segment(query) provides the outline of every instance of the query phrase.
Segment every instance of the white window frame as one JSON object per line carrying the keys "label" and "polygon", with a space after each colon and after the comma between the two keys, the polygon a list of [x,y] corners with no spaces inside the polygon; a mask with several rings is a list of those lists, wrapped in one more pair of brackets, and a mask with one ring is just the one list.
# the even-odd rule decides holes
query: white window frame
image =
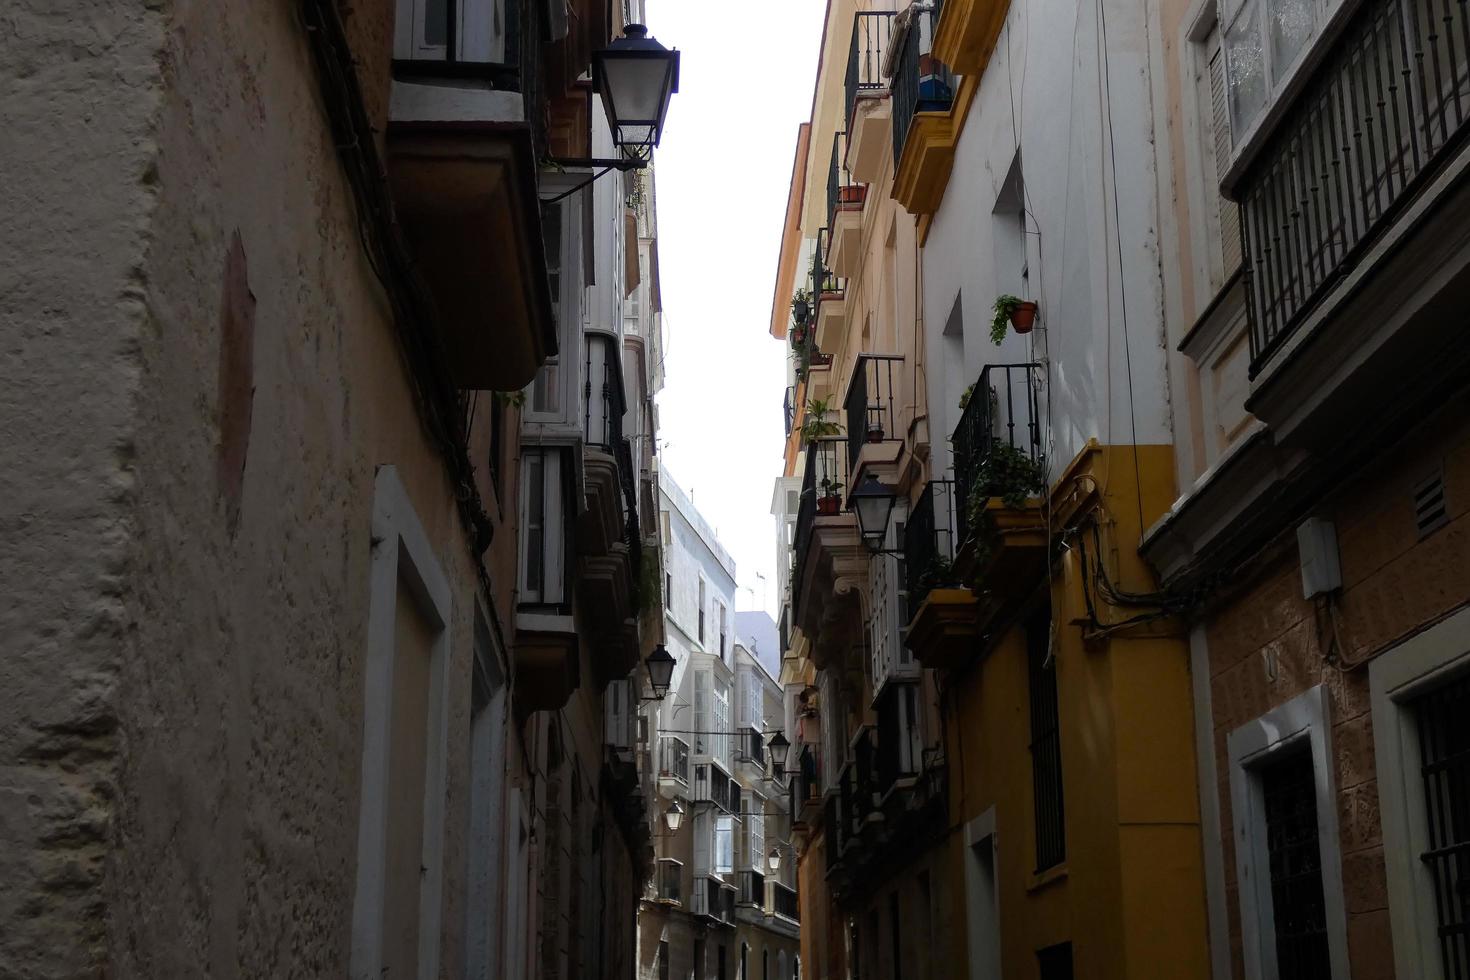
{"label": "white window frame", "polygon": [[1368,669],[1384,859],[1396,976],[1443,980],[1443,967],[1437,930],[1438,922],[1433,877],[1417,856],[1429,848],[1419,741],[1414,716],[1407,704],[1470,669],[1470,610],[1464,609],[1373,659]]}
{"label": "white window frame", "polygon": [[726,814],[719,814],[714,817],[712,829],[713,833],[711,857],[711,866],[713,873],[723,876],[733,874],[734,868],[735,821],[733,816]]}
{"label": "white window frame", "polygon": [[[444,0],[456,4],[456,60],[474,62],[505,63],[507,42],[505,0]],[[427,44],[424,27],[429,0],[397,0],[395,24],[394,57],[399,59],[444,61],[446,57],[446,44]]]}
{"label": "white window frame", "polygon": [[[525,390],[526,402],[522,409],[522,418],[526,424],[575,424],[579,430],[582,422],[573,410],[581,367],[579,357],[582,348],[580,291],[581,269],[579,260],[581,233],[580,205],[577,197],[552,204],[543,200],[542,207],[557,207],[561,241],[555,257],[548,256],[548,265],[555,267],[557,287],[552,290],[553,312],[561,354],[549,357],[539,370],[537,376]],[[537,409],[537,386],[549,368],[557,372],[557,387],[553,405],[544,409]],[[562,186],[558,181],[542,177],[542,193],[554,192]]]}
{"label": "white window frame", "polygon": [[[1283,68],[1271,64],[1267,0],[1223,0],[1219,14],[1222,46],[1228,33],[1240,18],[1252,16],[1246,8],[1256,7],[1259,15],[1263,58],[1265,62],[1266,87],[1265,102],[1250,126],[1240,127],[1231,106],[1232,156],[1225,184],[1237,179],[1268,135],[1280,121],[1289,103],[1327,53],[1349,15],[1361,5],[1355,0],[1313,0],[1315,23],[1313,30],[1290,65]],[[1229,74],[1229,50],[1226,44],[1226,70]]]}
{"label": "white window frame", "polygon": [[[1224,52],[1217,0],[1196,0],[1183,37],[1181,68],[1192,94],[1182,99],[1186,176],[1191,214],[1196,216],[1190,223],[1189,232],[1193,256],[1193,271],[1197,310],[1203,310],[1235,272],[1235,268],[1226,268],[1220,214],[1221,203],[1220,172],[1215,146],[1216,131],[1211,91],[1210,54],[1212,46],[1219,45],[1223,60]],[[1233,161],[1236,144],[1231,133],[1231,157]]]}
{"label": "white window frame", "polygon": [[711,672],[712,729],[717,733],[711,737],[711,754],[728,772],[732,767],[731,738],[731,683],[723,677]]}
{"label": "white window frame", "polygon": [[370,568],[370,599],[367,628],[368,645],[364,675],[364,713],[357,870],[352,922],[351,976],[378,977],[383,969],[383,915],[386,902],[391,724],[393,705],[397,602],[400,580],[406,578],[419,600],[420,612],[436,631],[431,652],[428,704],[429,735],[426,744],[423,837],[424,876],[420,894],[418,972],[424,978],[438,977],[442,909],[448,702],[446,667],[450,654],[450,625],[453,621],[450,586],[395,467],[383,464],[376,473],[372,523],[373,545]]}
{"label": "white window frame", "polygon": [[1278,976],[1269,871],[1269,855],[1264,803],[1258,770],[1283,752],[1309,742],[1315,782],[1319,848],[1330,965],[1334,977],[1348,978],[1349,970],[1334,757],[1332,752],[1327,688],[1320,684],[1230,733],[1227,740],[1244,966],[1246,980],[1292,980]]}
{"label": "white window frame", "polygon": [[[529,533],[518,534],[518,604],[541,606],[567,606],[570,602],[567,569],[567,482],[570,476],[570,462],[565,451],[552,447],[528,447],[523,450],[520,471],[521,486],[519,495],[520,527],[529,530],[531,526],[531,504],[537,498],[532,485],[533,474],[539,465],[542,476],[540,499],[543,507],[543,520],[540,530],[544,540],[553,542],[555,546],[545,549],[542,589],[534,588],[529,579]],[[533,457],[541,462],[532,464]]]}

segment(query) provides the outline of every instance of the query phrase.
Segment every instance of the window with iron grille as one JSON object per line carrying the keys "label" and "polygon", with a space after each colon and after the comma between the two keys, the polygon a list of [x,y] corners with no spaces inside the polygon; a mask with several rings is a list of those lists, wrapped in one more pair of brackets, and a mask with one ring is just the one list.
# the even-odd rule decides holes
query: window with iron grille
{"label": "window with iron grille", "polygon": [[1059,719],[1056,666],[1050,655],[1050,607],[1045,605],[1025,625],[1028,663],[1031,751],[1036,849],[1036,868],[1038,872],[1059,864],[1065,859],[1063,792],[1059,739]]}
{"label": "window with iron grille", "polygon": [[1071,943],[1063,943],[1041,949],[1037,951],[1040,980],[1073,980],[1073,959]]}
{"label": "window with iron grille", "polygon": [[1419,737],[1429,849],[1418,856],[1434,880],[1440,951],[1445,978],[1470,977],[1470,727],[1463,722],[1470,709],[1470,674],[1420,697],[1413,706]]}
{"label": "window with iron grille", "polygon": [[1309,744],[1284,752],[1259,770],[1261,798],[1264,810],[1276,957],[1279,977],[1306,980],[1331,976],[1318,830],[1316,788]]}

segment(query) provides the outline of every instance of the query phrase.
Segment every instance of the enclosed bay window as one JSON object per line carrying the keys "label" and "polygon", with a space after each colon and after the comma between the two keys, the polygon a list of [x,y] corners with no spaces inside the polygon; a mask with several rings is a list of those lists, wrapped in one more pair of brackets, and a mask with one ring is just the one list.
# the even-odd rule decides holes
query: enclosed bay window
{"label": "enclosed bay window", "polygon": [[714,821],[713,862],[713,872],[720,874],[732,874],[734,869],[734,847],[735,821],[732,815],[718,815]]}
{"label": "enclosed bay window", "polygon": [[728,682],[717,675],[713,680],[713,714],[712,721],[714,730],[717,734],[711,739],[711,754],[727,768],[732,765],[732,741],[730,735],[731,722],[730,703],[730,687]]}
{"label": "enclosed bay window", "polygon": [[727,610],[724,604],[717,602],[718,652],[721,660],[727,660],[728,656],[727,643]]}
{"label": "enclosed bay window", "polygon": [[1209,14],[1193,34],[1194,113],[1197,120],[1199,173],[1192,186],[1197,188],[1195,206],[1201,210],[1201,233],[1197,241],[1207,261],[1207,280],[1211,296],[1220,290],[1241,264],[1241,248],[1239,206],[1221,194],[1218,188],[1232,163],[1233,149],[1225,52],[1218,20]]}
{"label": "enclosed bay window", "polygon": [[1219,10],[1225,60],[1225,90],[1232,133],[1237,134],[1237,149],[1263,118],[1271,104],[1281,95],[1304,53],[1343,4],[1343,0],[1223,0]]}
{"label": "enclosed bay window", "polygon": [[563,607],[569,603],[567,580],[570,542],[568,515],[573,514],[571,490],[572,467],[565,450],[551,447],[526,448],[522,454],[521,525],[519,576],[519,603],[524,606],[542,606]]}
{"label": "enclosed bay window", "polygon": [[[542,207],[542,230],[553,319],[565,348],[568,330],[562,323],[564,279],[575,278],[564,276],[565,260],[565,243],[572,237],[567,226],[570,209],[560,203],[544,203]],[[564,396],[559,356],[551,356],[546,359],[532,383],[527,413],[530,419],[539,421],[538,416],[560,418],[565,415]]]}
{"label": "enclosed bay window", "polygon": [[507,0],[398,0],[395,23],[394,56],[397,60],[503,63],[507,60]]}
{"label": "enclosed bay window", "polygon": [[705,629],[707,600],[705,580],[701,577],[698,583],[697,641],[703,646],[706,638]]}
{"label": "enclosed bay window", "polygon": [[711,749],[711,685],[712,675],[709,670],[700,670],[694,673],[694,750],[696,755],[710,754]]}

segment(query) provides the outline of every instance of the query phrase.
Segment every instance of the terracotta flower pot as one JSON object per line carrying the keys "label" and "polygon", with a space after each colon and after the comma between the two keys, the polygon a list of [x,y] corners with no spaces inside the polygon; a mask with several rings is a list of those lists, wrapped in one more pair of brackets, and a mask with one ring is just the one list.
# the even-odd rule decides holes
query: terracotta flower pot
{"label": "terracotta flower pot", "polygon": [[837,495],[819,497],[817,501],[817,511],[819,515],[826,516],[834,516],[840,512],[840,499]]}
{"label": "terracotta flower pot", "polygon": [[1038,309],[1037,303],[1030,301],[1023,301],[1014,308],[1009,315],[1010,321],[1017,334],[1025,334],[1030,332],[1033,328]]}
{"label": "terracotta flower pot", "polygon": [[864,202],[866,187],[861,185],[849,185],[841,188],[839,194],[839,203],[860,205]]}
{"label": "terracotta flower pot", "polygon": [[884,434],[881,426],[871,426],[867,429],[866,436],[867,443],[878,443],[883,441]]}

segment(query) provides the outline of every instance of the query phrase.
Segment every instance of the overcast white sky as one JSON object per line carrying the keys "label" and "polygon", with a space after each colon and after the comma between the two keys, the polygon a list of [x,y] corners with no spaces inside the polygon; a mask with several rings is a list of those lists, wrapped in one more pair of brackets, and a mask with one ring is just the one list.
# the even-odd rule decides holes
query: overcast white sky
{"label": "overcast white sky", "polygon": [[681,50],[680,92],[673,98],[656,163],[660,273],[667,339],[666,386],[658,400],[664,465],[688,492],[736,561],[741,589],[736,606],[777,612],[774,527],[769,511],[774,479],[781,473],[785,346],[768,335],[770,306],[797,130],[809,115],[825,0],[760,0],[733,6],[708,0],[646,0],[650,33],[665,45]]}

